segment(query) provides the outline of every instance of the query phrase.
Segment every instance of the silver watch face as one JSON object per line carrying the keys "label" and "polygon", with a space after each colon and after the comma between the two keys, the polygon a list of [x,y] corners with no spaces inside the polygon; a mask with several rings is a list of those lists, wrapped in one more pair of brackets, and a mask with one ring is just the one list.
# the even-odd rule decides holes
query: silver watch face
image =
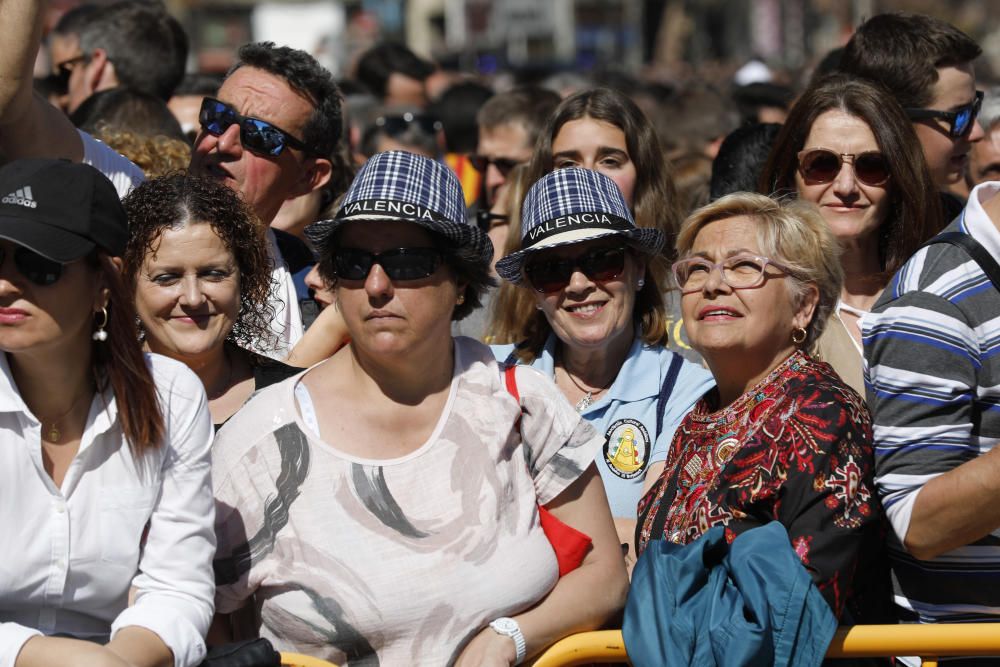
{"label": "silver watch face", "polygon": [[498,632],[509,635],[516,633],[519,629],[517,622],[510,618],[505,617],[497,619],[490,623],[491,627]]}

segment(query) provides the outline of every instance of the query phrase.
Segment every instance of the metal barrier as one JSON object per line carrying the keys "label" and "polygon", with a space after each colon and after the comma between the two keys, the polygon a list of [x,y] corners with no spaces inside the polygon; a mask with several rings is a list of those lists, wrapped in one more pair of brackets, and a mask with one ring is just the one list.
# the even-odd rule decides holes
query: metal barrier
{"label": "metal barrier", "polygon": [[321,659],[297,653],[280,652],[282,667],[338,667],[335,664]]}
{"label": "metal barrier", "polygon": [[[918,625],[919,624],[845,626],[837,630],[827,652],[827,658],[883,657],[911,655],[921,655],[923,667],[937,667],[937,657],[978,656],[1000,656],[1000,624],[986,623],[960,624]],[[629,662],[620,630],[610,630],[576,634],[561,640],[544,652],[534,663],[535,667],[568,667],[587,664]]]}

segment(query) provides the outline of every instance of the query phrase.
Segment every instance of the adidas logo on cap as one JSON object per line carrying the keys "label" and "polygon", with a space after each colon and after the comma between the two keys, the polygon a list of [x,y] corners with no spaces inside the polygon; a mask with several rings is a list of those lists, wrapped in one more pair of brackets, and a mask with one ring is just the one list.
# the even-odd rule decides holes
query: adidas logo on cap
{"label": "adidas logo on cap", "polygon": [[16,191],[5,196],[0,201],[4,204],[12,204],[24,206],[31,208],[37,208],[37,203],[33,198],[30,185],[23,188],[17,189]]}

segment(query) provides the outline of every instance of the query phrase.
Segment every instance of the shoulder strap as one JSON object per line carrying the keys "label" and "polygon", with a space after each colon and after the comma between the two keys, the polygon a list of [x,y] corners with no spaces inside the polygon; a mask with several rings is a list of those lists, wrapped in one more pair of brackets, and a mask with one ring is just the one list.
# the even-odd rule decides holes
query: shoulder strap
{"label": "shoulder strap", "polygon": [[1000,266],[986,249],[970,235],[959,232],[944,232],[927,241],[924,246],[940,243],[946,243],[963,249],[980,267],[992,282],[995,289],[1000,290]]}
{"label": "shoulder strap", "polygon": [[656,430],[653,438],[656,439],[662,430],[663,423],[663,419],[667,402],[672,393],[683,363],[683,358],[678,353],[674,353],[672,358],[665,377],[658,397],[656,419]]}
{"label": "shoulder strap", "polygon": [[506,387],[508,391],[518,402],[520,401],[519,392],[517,386],[515,371],[516,369],[516,365],[506,365],[504,372],[504,378]]}

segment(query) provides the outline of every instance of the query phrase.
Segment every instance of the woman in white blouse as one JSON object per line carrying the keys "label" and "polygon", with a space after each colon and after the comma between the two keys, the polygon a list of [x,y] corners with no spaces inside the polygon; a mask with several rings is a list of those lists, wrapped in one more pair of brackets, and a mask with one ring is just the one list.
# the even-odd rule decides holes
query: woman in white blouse
{"label": "woman in white blouse", "polygon": [[112,184],[93,167],[56,160],[21,160],[0,168],[0,403],[0,524],[5,532],[0,553],[0,667],[64,665],[114,667],[190,666],[205,658],[204,636],[212,615],[213,506],[209,479],[212,430],[201,382],[182,364],[152,354],[144,357],[134,336],[135,311],[118,273],[127,237],[126,217]]}

